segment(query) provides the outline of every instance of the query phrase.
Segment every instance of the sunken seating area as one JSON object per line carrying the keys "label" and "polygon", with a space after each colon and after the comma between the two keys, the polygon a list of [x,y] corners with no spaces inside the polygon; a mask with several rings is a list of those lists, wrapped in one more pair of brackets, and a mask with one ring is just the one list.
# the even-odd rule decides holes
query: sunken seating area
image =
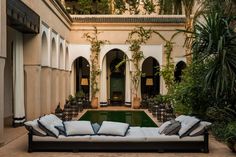
{"label": "sunken seating area", "polygon": [[47,115],[36,120],[24,123],[28,131],[29,129],[28,138],[28,152],[43,151],[71,151],[75,152],[82,151],[139,151],[162,152],[168,151],[183,152],[208,152],[208,133],[206,130],[206,126],[211,125],[206,122],[201,122],[198,118],[187,116],[179,116],[174,120],[165,122],[159,127],[133,127],[126,123],[105,121],[100,125],[96,123],[93,124],[89,121],[67,121],[63,122],[54,115]]}

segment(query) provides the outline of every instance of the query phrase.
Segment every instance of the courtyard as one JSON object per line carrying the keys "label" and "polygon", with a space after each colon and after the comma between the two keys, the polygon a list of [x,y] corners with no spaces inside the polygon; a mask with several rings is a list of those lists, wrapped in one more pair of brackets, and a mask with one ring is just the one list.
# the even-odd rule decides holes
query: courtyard
{"label": "courtyard", "polygon": [[[0,156],[101,156],[191,156],[234,157],[236,150],[236,22],[236,0],[230,0],[62,0],[0,0],[0,7],[0,103]],[[151,150],[140,153],[136,152],[129,153],[124,150]],[[100,152],[80,152],[79,149],[89,150],[103,150]],[[120,152],[102,151],[110,148],[118,151],[121,146]],[[161,152],[166,149],[174,152],[154,153],[150,151]],[[206,153],[188,153],[184,151],[201,151]],[[47,152],[47,147],[58,151],[52,152]],[[62,152],[68,149],[73,152]],[[41,149],[46,152],[36,152]],[[72,144],[79,144],[78,148]],[[113,142],[118,139],[118,144]]]}

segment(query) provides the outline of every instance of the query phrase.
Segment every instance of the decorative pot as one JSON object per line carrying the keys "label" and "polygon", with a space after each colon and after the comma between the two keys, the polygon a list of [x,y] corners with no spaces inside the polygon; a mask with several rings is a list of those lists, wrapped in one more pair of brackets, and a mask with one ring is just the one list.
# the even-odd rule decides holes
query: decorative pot
{"label": "decorative pot", "polygon": [[91,103],[91,107],[95,109],[98,108],[98,97],[93,97]]}
{"label": "decorative pot", "polygon": [[140,98],[138,97],[134,97],[133,100],[132,104],[133,102],[133,108],[135,109],[139,109],[140,107]]}

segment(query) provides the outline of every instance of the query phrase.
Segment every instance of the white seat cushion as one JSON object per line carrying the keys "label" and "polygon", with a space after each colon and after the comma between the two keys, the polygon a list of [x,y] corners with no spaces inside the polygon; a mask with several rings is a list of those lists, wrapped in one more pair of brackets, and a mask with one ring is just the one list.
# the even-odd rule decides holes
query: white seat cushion
{"label": "white seat cushion", "polygon": [[181,138],[177,135],[160,135],[158,136],[146,136],[146,141],[149,142],[164,142],[175,141],[173,142],[178,141],[204,141],[204,137],[202,136],[188,137],[190,136]]}
{"label": "white seat cushion", "polygon": [[66,141],[71,142],[69,141],[82,142],[89,142],[91,140],[91,136],[87,135],[83,136],[69,136],[59,135],[58,138],[56,138],[49,136],[43,136],[45,137],[39,136],[33,136],[33,141],[46,141],[59,142]]}
{"label": "white seat cushion", "polygon": [[142,131],[140,127],[130,127],[128,131],[127,132],[126,136],[113,136],[107,135],[109,136],[103,135],[99,135],[91,136],[91,141],[96,142],[145,142],[145,136]]}

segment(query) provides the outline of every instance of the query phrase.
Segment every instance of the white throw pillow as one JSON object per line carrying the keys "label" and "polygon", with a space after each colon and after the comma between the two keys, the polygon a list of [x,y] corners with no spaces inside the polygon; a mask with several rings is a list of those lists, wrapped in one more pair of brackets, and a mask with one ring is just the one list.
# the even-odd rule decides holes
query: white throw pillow
{"label": "white throw pillow", "polygon": [[39,127],[38,123],[38,119],[36,119],[32,121],[28,121],[24,123],[25,126],[28,131],[31,131],[32,129],[33,134],[39,136],[45,136],[48,134],[40,128]]}
{"label": "white throw pillow", "polygon": [[171,121],[167,121],[163,123],[159,128],[160,129],[158,129],[160,134],[164,133],[163,132],[166,128],[168,126],[171,124]]}
{"label": "white throw pillow", "polygon": [[129,124],[125,123],[118,122],[104,121],[103,122],[97,134],[102,135],[106,135],[121,136],[125,136],[129,127]]}
{"label": "white throw pillow", "polygon": [[43,130],[50,136],[58,137],[59,136],[59,132],[58,129],[55,128],[55,126],[63,126],[62,120],[60,119],[56,116],[52,114],[48,114],[50,115],[46,115],[42,117],[38,120],[39,126],[42,130]]}
{"label": "white throw pillow", "polygon": [[193,117],[187,116],[189,117],[185,117],[185,118],[181,123],[181,127],[179,131],[179,136],[181,137],[188,136],[193,129],[194,129],[199,125],[200,121],[200,120],[194,117]]}
{"label": "white throw pillow", "polygon": [[204,121],[200,122],[199,126],[195,129],[188,135],[193,136],[199,136],[204,134],[204,132],[207,128],[207,127],[211,125],[212,123]]}
{"label": "white throw pillow", "polygon": [[95,134],[90,121],[65,121],[67,122],[63,122],[65,129],[66,135],[68,136],[83,135],[93,135]]}

